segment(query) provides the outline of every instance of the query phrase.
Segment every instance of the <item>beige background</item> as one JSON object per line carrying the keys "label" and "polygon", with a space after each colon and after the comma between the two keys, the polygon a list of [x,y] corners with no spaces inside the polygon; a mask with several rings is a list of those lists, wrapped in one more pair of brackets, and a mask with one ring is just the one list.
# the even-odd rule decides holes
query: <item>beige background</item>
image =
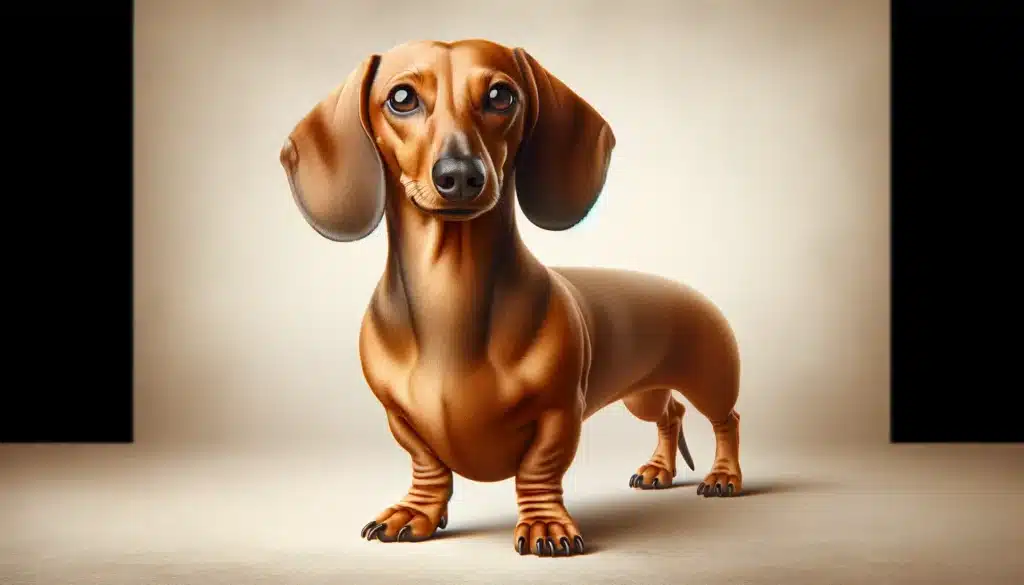
{"label": "beige background", "polygon": [[[3,448],[5,491],[0,493],[0,581],[19,583],[252,583],[259,577],[280,583],[529,582],[631,583],[753,583],[956,582],[983,574],[989,583],[1013,582],[1023,571],[1009,550],[1022,543],[1020,449],[887,448],[889,370],[889,3],[877,0],[563,1],[175,1],[135,2],[135,347],[136,445],[129,448]],[[361,315],[384,265],[386,242],[382,228],[361,243],[334,244],[313,233],[296,210],[276,154],[292,125],[369,54],[410,39],[482,37],[525,49],[604,114],[619,141],[603,197],[590,217],[573,231],[549,234],[521,221],[525,242],[547,264],[630,267],[682,280],[709,294],[733,322],[744,358],[741,398],[744,468],[754,497],[704,502],[688,487],[655,494],[631,494],[625,482],[654,446],[654,430],[615,405],[589,421],[567,486],[567,497],[596,554],[560,563],[515,558],[509,547],[515,507],[510,486],[457,483],[450,539],[399,548],[360,542],[354,535],[367,520],[402,495],[408,481],[407,457],[394,443],[360,372],[356,344]],[[694,412],[685,421],[699,473],[679,477],[685,485],[707,471],[714,451],[710,425]],[[967,487],[949,469],[973,475]]]}
{"label": "beige background", "polygon": [[[603,113],[618,140],[604,195],[584,224],[569,232],[549,234],[521,220],[526,243],[547,264],[632,267],[696,285],[722,307],[735,327],[745,361],[740,409],[749,441],[783,448],[808,442],[877,443],[887,440],[889,312],[888,24],[886,2],[522,2],[518,3],[445,2],[139,2],[136,20],[135,238],[137,431],[140,442],[170,444],[343,443],[366,436],[386,440],[383,413],[362,380],[356,345],[359,321],[385,263],[384,229],[358,244],[334,244],[313,233],[296,210],[276,154],[292,126],[368,55],[409,39],[483,37],[524,48]],[[637,428],[622,407],[596,420],[591,433],[616,436]]]}

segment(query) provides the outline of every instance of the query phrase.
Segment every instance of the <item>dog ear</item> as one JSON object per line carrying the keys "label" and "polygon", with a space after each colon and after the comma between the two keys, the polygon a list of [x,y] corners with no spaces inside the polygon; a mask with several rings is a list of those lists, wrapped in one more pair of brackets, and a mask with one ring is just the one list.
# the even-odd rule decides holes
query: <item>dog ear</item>
{"label": "dog ear", "polygon": [[531,222],[544,229],[556,231],[571,228],[583,219],[595,203],[604,185],[615,140],[612,129],[595,109],[545,69],[523,49],[517,48],[514,52],[517,64],[526,82],[526,117],[523,140],[516,158],[516,187],[521,208]]}
{"label": "dog ear", "polygon": [[384,169],[372,136],[367,109],[369,92],[380,60],[379,55],[373,55],[352,72],[346,80],[299,122],[289,136],[280,154],[280,160],[285,169],[294,199],[307,222],[322,236],[333,241],[350,242],[366,237],[378,226],[384,213],[385,189]]}

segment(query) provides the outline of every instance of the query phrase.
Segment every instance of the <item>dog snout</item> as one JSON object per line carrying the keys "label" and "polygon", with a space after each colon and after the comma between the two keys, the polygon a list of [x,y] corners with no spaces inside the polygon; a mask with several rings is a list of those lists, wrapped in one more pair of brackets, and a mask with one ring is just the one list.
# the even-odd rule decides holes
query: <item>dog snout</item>
{"label": "dog snout", "polygon": [[432,178],[437,191],[444,199],[454,202],[467,202],[477,197],[482,191],[486,181],[486,170],[482,161],[478,157],[455,156],[439,158],[432,167]]}

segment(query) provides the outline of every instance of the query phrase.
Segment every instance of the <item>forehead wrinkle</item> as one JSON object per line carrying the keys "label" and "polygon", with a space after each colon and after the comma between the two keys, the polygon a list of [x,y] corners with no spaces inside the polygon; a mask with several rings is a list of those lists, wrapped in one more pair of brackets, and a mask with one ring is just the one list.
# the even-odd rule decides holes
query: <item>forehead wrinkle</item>
{"label": "forehead wrinkle", "polygon": [[[451,51],[453,63],[453,67],[459,76],[458,81],[464,90],[480,89],[476,86],[488,83],[495,78],[507,78],[518,86],[519,71],[514,61],[503,54],[491,51],[482,52],[476,47],[471,45],[466,47],[456,47]],[[475,96],[468,99],[476,99]]]}
{"label": "forehead wrinkle", "polygon": [[423,80],[423,73],[419,68],[415,66],[407,67],[400,70],[389,78],[385,83],[385,85],[390,85],[395,81],[401,78],[410,78],[421,83]]}

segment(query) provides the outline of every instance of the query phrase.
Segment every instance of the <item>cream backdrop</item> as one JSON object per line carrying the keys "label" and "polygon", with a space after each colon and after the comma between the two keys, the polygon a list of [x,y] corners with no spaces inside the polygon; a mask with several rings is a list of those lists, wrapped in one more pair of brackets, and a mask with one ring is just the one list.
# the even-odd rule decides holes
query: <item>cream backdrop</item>
{"label": "cream backdrop", "polygon": [[[363,381],[356,346],[360,318],[385,263],[386,237],[382,228],[361,243],[333,244],[310,230],[295,207],[276,156],[291,127],[368,55],[408,40],[482,37],[525,49],[604,114],[618,139],[605,189],[593,213],[576,230],[547,233],[520,219],[524,239],[539,258],[550,265],[594,265],[640,269],[686,282],[705,292],[724,310],[735,328],[744,358],[741,397],[744,449],[796,450],[811,446],[885,444],[888,431],[889,353],[889,47],[888,2],[859,0],[506,2],[192,0],[135,2],[135,426],[138,443],[175,449],[393,446],[381,409]],[[653,447],[654,431],[616,405],[589,422],[583,446],[637,441],[640,459]],[[706,468],[713,444],[709,424],[692,410],[686,432]]]}

